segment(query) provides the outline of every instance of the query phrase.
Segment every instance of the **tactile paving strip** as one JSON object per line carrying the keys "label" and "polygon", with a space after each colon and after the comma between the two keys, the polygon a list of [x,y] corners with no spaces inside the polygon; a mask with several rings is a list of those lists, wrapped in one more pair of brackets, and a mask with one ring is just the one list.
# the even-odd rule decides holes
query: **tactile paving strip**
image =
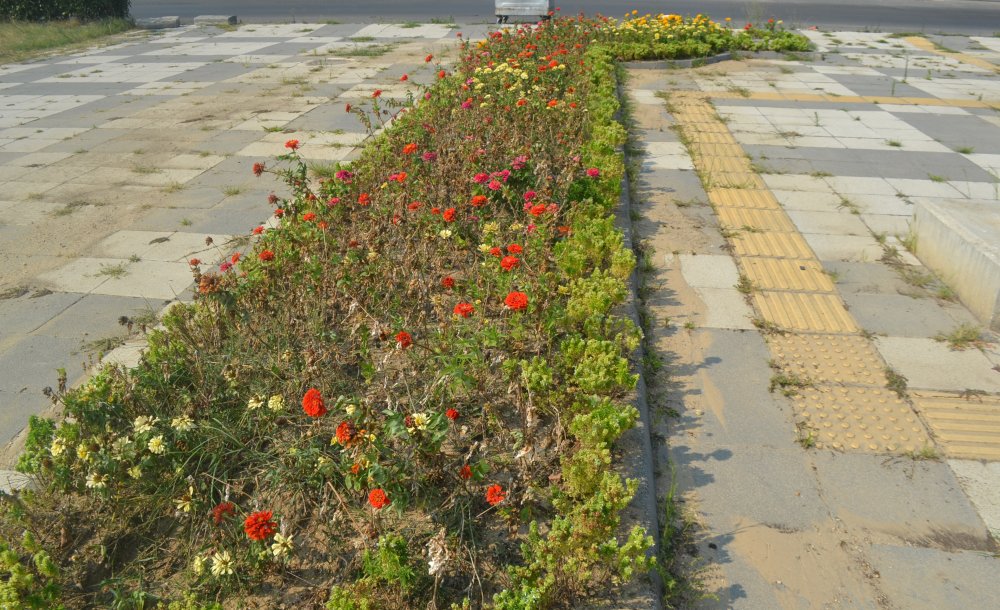
{"label": "tactile paving strip", "polygon": [[783,211],[748,208],[727,208],[721,207],[716,210],[721,225],[731,229],[738,230],[783,232],[790,232],[795,230],[793,223]]}
{"label": "tactile paving strip", "polygon": [[934,45],[934,43],[927,39],[919,36],[904,37],[904,41],[925,51],[971,65],[986,70],[994,72],[1000,72],[1000,68],[985,59],[964,53],[943,50]]}
{"label": "tactile paving strip", "polygon": [[768,257],[806,259],[813,258],[813,253],[804,239],[799,233],[785,232],[742,232],[732,238],[730,242],[736,255],[742,257]]}
{"label": "tactile paving strip", "polygon": [[872,387],[816,386],[802,389],[793,399],[797,414],[804,419],[812,430],[816,447],[869,452],[918,452],[933,444],[924,426],[908,404],[888,389]]}
{"label": "tactile paving strip", "polygon": [[816,260],[801,260],[782,258],[758,258],[742,257],[737,260],[743,272],[752,282],[755,288],[767,290],[784,290],[835,293],[835,288],[831,279],[822,269],[822,265]]}
{"label": "tactile paving strip", "polygon": [[939,392],[932,393],[914,392],[912,398],[919,412],[924,416],[946,456],[955,458],[1000,460],[1000,397],[970,393],[965,395]]}
{"label": "tactile paving strip", "polygon": [[785,373],[807,380],[812,383],[830,385],[858,385],[874,387],[885,387],[886,381],[880,357],[868,341],[858,335],[835,335],[776,333],[765,336],[775,362]]}
{"label": "tactile paving strip", "polygon": [[708,192],[708,197],[711,204],[718,207],[749,208],[780,210],[780,204],[770,191],[764,190],[736,189],[715,189]]}
{"label": "tactile paving strip", "polygon": [[838,295],[809,293],[768,291],[758,290],[753,293],[753,300],[764,319],[782,329],[797,331],[806,331],[828,333],[856,333],[860,330],[853,318],[847,311]]}

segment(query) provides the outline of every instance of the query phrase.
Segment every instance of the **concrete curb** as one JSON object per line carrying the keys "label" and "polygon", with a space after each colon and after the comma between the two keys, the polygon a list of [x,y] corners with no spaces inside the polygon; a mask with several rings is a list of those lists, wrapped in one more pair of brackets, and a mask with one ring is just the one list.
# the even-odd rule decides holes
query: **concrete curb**
{"label": "concrete curb", "polygon": [[139,29],[154,30],[176,28],[180,27],[180,18],[177,16],[166,16],[162,17],[159,17],[136,19],[134,23]]}
{"label": "concrete curb", "polygon": [[237,16],[215,15],[200,15],[195,17],[193,21],[194,25],[202,26],[205,25],[224,25],[235,26],[238,22]]}
{"label": "concrete curb", "polygon": [[708,65],[732,59],[734,58],[734,54],[728,52],[717,55],[703,58],[697,58],[670,60],[640,61],[619,62],[620,65],[626,68],[663,69],[669,70],[672,69],[684,69]]}

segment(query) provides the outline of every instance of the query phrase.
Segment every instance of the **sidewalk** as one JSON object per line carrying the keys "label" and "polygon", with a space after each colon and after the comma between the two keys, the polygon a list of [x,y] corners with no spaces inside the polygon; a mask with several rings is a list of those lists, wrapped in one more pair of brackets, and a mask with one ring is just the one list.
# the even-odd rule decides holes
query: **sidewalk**
{"label": "sidewalk", "polygon": [[[653,251],[652,292],[647,305],[657,324],[652,340],[667,366],[653,388],[665,417],[660,431],[668,440],[659,457],[672,463],[688,518],[697,522],[695,564],[714,599],[703,605],[722,608],[980,608],[1000,606],[996,536],[1000,533],[1000,356],[995,343],[954,350],[934,339],[964,325],[983,326],[907,248],[914,209],[927,202],[946,208],[975,202],[1000,211],[1000,79],[992,66],[1000,64],[1000,40],[941,38],[950,53],[925,42],[876,34],[808,32],[820,48],[816,55],[720,63],[693,70],[630,69],[635,138],[642,149],[637,233]],[[670,489],[666,474],[658,489]]]}
{"label": "sidewalk", "polygon": [[[70,383],[83,376],[85,366],[124,341],[128,331],[118,323],[122,316],[148,324],[168,303],[190,299],[191,272],[186,261],[195,256],[210,264],[241,249],[251,229],[267,221],[272,212],[266,197],[282,185],[269,176],[254,178],[251,165],[284,152],[283,143],[293,137],[303,142],[302,155],[319,167],[351,156],[365,135],[363,124],[343,106],[369,98],[376,87],[388,97],[404,97],[408,88],[434,79],[433,66],[422,61],[431,52],[440,60],[453,51],[456,29],[443,24],[406,27],[389,25],[255,24],[232,30],[190,27],[138,35],[124,43],[37,62],[0,66],[0,255],[5,262],[0,278],[0,444],[6,443],[48,404],[41,390],[57,384],[57,368],[65,368]],[[141,335],[110,357],[133,361],[144,342]],[[487,26],[463,26],[464,35],[483,37]]]}

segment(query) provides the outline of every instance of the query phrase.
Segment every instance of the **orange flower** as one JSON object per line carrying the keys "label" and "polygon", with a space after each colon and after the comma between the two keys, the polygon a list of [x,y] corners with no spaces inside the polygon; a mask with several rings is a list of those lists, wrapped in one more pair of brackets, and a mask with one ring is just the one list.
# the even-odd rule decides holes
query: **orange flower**
{"label": "orange flower", "polygon": [[501,267],[506,271],[510,271],[516,268],[520,265],[520,260],[513,256],[505,256],[501,261]]}
{"label": "orange flower", "polygon": [[417,151],[418,147],[415,143],[408,143],[403,147],[402,152],[405,156],[413,153]]}
{"label": "orange flower", "polygon": [[370,204],[370,195],[367,193],[361,193],[358,198],[358,205],[366,206]]}
{"label": "orange flower", "polygon": [[273,514],[272,511],[259,511],[248,516],[245,521],[244,526],[244,530],[249,539],[256,541],[261,541],[270,537],[277,529],[277,525],[272,519]]}
{"label": "orange flower", "polygon": [[399,80],[402,82],[406,82],[408,79],[408,75],[404,73],[400,78]]}
{"label": "orange flower", "polygon": [[528,305],[528,296],[524,293],[516,291],[511,291],[505,299],[505,305],[510,309],[516,311],[526,309]]}
{"label": "orange flower", "polygon": [[485,496],[486,500],[492,507],[502,502],[505,498],[506,494],[501,485],[495,484],[488,487]]}
{"label": "orange flower", "polygon": [[548,107],[552,108],[557,106],[559,101],[555,99],[551,99],[547,104]]}
{"label": "orange flower", "polygon": [[464,318],[470,317],[474,312],[474,308],[471,303],[463,302],[459,302],[454,308],[453,313]]}
{"label": "orange flower", "polygon": [[309,416],[313,418],[317,418],[322,416],[327,412],[320,391],[314,388],[310,388],[305,394],[302,400],[303,411]]}
{"label": "orange flower", "polygon": [[521,98],[516,102],[516,106],[521,107],[525,106],[527,104],[527,100],[523,98]]}
{"label": "orange flower", "polygon": [[485,195],[474,195],[470,201],[470,204],[475,207],[480,207],[487,203],[488,199]]}
{"label": "orange flower", "polygon": [[345,446],[349,446],[354,438],[355,434],[354,426],[351,422],[345,421],[339,424],[336,429],[335,435],[337,442]]}
{"label": "orange flower", "polygon": [[446,222],[452,222],[455,220],[456,212],[456,208],[448,208],[443,212],[442,217]]}
{"label": "orange flower", "polygon": [[258,257],[262,261],[272,261],[275,257],[274,252],[269,250],[264,250],[259,253]]}
{"label": "orange flower", "polygon": [[295,139],[291,139],[287,141],[286,140],[285,147],[292,150],[296,150],[299,146],[300,145],[299,140]]}
{"label": "orange flower", "polygon": [[368,499],[369,503],[374,509],[379,510],[391,503],[391,501],[383,489],[377,488],[371,491]]}
{"label": "orange flower", "polygon": [[459,474],[462,479],[465,480],[472,478],[473,474],[470,466],[466,464],[461,467]]}
{"label": "orange flower", "polygon": [[395,337],[397,341],[397,346],[401,349],[406,349],[412,345],[412,337],[408,332],[404,331],[400,331]]}

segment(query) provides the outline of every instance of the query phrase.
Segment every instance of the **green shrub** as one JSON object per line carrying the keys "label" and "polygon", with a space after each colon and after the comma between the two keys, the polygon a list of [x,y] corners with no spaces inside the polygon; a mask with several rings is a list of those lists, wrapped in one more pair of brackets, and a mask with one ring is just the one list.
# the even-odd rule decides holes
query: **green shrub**
{"label": "green shrub", "polygon": [[74,18],[82,20],[88,20],[108,18],[128,18],[130,9],[131,0],[4,0],[0,5],[0,20],[45,21]]}

